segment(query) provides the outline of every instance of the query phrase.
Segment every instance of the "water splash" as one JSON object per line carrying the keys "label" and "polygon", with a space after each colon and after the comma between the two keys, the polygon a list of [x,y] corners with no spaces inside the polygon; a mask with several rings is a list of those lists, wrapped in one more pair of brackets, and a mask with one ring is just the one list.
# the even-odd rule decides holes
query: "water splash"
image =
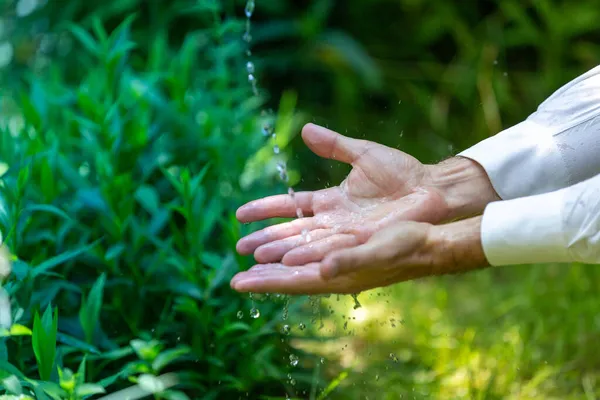
{"label": "water splash", "polygon": [[284,321],[287,320],[289,312],[290,297],[288,296],[285,297],[283,312],[282,313],[282,318]]}
{"label": "water splash", "polygon": [[361,308],[362,306],[358,299],[358,294],[352,294],[351,296],[355,302],[354,307],[355,310]]}

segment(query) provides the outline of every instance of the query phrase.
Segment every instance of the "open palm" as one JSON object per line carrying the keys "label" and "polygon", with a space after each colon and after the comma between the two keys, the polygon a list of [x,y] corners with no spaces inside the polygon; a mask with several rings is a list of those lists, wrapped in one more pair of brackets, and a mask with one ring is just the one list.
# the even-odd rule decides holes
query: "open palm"
{"label": "open palm", "polygon": [[339,186],[313,192],[300,192],[295,194],[295,199],[288,195],[271,196],[248,203],[238,210],[237,217],[241,222],[252,222],[277,217],[296,217],[296,207],[301,208],[304,218],[272,226],[246,236],[238,242],[237,249],[241,254],[253,254],[258,263],[274,263],[281,262],[286,265],[303,265],[321,260],[332,251],[359,245],[366,242],[373,234],[397,221],[418,221],[434,223],[440,222],[448,215],[447,206],[442,196],[433,187],[428,186],[429,174],[427,167],[414,158],[400,151],[373,142],[349,138],[319,126],[308,124],[303,128],[302,137],[308,147],[319,156],[351,164],[353,170]]}

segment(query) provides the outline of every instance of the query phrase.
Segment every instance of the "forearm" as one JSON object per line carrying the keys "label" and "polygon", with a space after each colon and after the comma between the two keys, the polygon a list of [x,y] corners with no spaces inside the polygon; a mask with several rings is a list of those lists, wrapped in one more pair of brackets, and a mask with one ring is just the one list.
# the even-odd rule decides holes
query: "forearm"
{"label": "forearm", "polygon": [[432,227],[430,237],[430,246],[432,253],[436,255],[434,259],[434,274],[439,275],[456,273],[469,271],[490,266],[490,264],[486,258],[481,239],[481,230],[482,216],[475,217],[452,223],[434,226]]}

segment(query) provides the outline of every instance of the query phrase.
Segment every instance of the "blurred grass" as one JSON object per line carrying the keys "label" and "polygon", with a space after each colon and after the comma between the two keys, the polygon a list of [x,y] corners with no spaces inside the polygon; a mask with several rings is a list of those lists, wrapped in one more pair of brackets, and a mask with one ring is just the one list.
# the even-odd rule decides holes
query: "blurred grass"
{"label": "blurred grass", "polygon": [[429,399],[594,399],[599,396],[600,360],[593,345],[600,337],[600,304],[597,300],[600,272],[596,266],[574,264],[570,265],[542,265],[492,269],[460,276],[436,278],[402,284],[362,294],[359,298],[363,308],[355,309],[351,298],[333,296],[322,301],[325,317],[322,330],[318,321],[308,324],[318,339],[300,337],[293,342],[297,347],[322,354],[327,360],[322,368],[330,380],[342,373],[348,373],[329,398],[340,399],[391,399],[406,398]]}

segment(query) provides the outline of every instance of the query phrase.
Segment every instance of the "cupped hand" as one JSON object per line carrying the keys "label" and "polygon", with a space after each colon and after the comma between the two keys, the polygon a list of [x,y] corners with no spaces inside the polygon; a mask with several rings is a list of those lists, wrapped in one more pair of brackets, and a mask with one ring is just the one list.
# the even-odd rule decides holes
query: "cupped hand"
{"label": "cupped hand", "polygon": [[[406,153],[369,141],[353,139],[313,124],[307,124],[302,131],[302,137],[307,146],[317,155],[352,165],[352,171],[339,186],[313,192],[300,192],[295,194],[295,200],[289,195],[272,196],[251,202],[237,209],[237,218],[242,222],[252,222],[277,217],[295,217],[297,206],[305,217],[269,227],[251,234],[239,241],[236,247],[239,253],[245,255],[254,253],[255,260],[262,264],[280,262],[288,266],[298,266],[320,261],[332,251],[356,246],[366,242],[376,232],[399,221],[421,221],[436,223],[448,217],[449,207],[441,193],[431,184],[432,178],[428,167]],[[306,274],[315,268],[308,265]]]}
{"label": "cupped hand", "polygon": [[399,222],[376,233],[364,244],[351,248],[334,251],[326,256],[321,262],[315,262],[299,267],[286,266],[279,263],[259,265],[236,275],[231,282],[231,287],[239,292],[301,294],[351,294],[404,281],[430,276],[466,271],[488,266],[480,240],[481,216],[463,221],[437,226],[426,223],[410,222]]}

